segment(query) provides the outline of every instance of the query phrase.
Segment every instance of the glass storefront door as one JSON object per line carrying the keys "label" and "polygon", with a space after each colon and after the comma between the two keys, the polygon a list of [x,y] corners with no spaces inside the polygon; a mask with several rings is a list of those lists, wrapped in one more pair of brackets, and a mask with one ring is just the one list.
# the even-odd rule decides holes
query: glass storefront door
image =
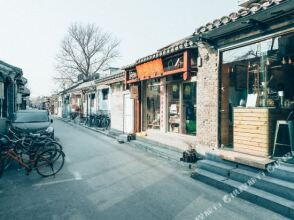
{"label": "glass storefront door", "polygon": [[183,112],[184,118],[183,116],[184,121],[183,122],[185,125],[183,132],[183,133],[191,135],[196,135],[196,108],[197,110],[196,103],[196,82],[192,82],[190,83],[184,83],[183,86]]}
{"label": "glass storefront door", "polygon": [[152,129],[160,129],[160,86],[159,81],[158,79],[154,79],[149,81],[146,86],[146,120],[147,128]]}
{"label": "glass storefront door", "polygon": [[190,82],[186,83],[180,82],[175,83],[167,84],[167,90],[168,118],[168,130],[169,132],[185,134],[192,135],[196,135],[196,109],[197,111],[196,102],[196,82]]}
{"label": "glass storefront door", "polygon": [[175,84],[171,84],[167,85],[167,90],[168,110],[168,130],[169,132],[180,133],[181,118],[180,103],[180,84],[178,83],[173,83]]}

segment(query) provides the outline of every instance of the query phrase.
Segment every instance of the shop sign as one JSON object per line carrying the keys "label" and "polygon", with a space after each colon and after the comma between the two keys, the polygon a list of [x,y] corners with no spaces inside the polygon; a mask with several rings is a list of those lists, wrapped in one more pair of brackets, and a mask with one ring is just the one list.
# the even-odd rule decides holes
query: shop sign
{"label": "shop sign", "polygon": [[163,64],[161,59],[157,59],[150,61],[136,66],[137,74],[139,79],[142,80],[152,78],[164,73]]}
{"label": "shop sign", "polygon": [[138,86],[131,86],[130,91],[130,98],[133,99],[138,99],[139,94],[137,93],[139,93],[138,88]]}

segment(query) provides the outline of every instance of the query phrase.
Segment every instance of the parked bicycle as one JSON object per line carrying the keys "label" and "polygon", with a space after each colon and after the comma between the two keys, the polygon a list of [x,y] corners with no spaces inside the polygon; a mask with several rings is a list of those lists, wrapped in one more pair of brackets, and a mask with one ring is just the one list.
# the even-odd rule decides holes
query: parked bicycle
{"label": "parked bicycle", "polygon": [[29,151],[33,149],[37,149],[41,148],[45,149],[54,148],[58,149],[62,151],[63,149],[61,145],[53,139],[50,137],[46,135],[42,135],[41,133],[33,133],[17,132],[12,129],[9,126],[8,131],[8,136],[11,140],[16,141],[20,141],[21,144],[23,149],[27,151]]}
{"label": "parked bicycle", "polygon": [[44,177],[52,176],[58,173],[62,168],[64,164],[65,156],[64,152],[56,148],[51,148],[47,149],[41,148],[35,148],[28,150],[21,144],[22,139],[16,140],[11,140],[8,136],[4,135],[0,135],[0,177],[1,177],[7,165],[11,163],[11,161],[16,161],[21,167],[25,168],[28,175],[34,168],[38,174]]}
{"label": "parked bicycle", "polygon": [[92,127],[94,124],[94,115],[88,115],[85,120],[85,125],[89,127]]}
{"label": "parked bicycle", "polygon": [[103,129],[108,129],[110,127],[110,123],[111,121],[109,116],[107,115],[98,115],[97,118],[97,123],[98,127],[105,128]]}
{"label": "parked bicycle", "polygon": [[108,114],[103,114],[99,113],[101,114],[92,114],[87,116],[80,119],[80,124],[86,125],[86,126],[90,127],[94,127],[106,129],[109,129],[111,121],[111,120]]}

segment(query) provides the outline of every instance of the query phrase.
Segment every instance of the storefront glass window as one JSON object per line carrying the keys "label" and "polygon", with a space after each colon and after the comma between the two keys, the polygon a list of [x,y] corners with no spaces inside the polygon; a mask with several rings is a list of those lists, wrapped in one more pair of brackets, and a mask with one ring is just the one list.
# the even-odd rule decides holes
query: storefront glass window
{"label": "storefront glass window", "polygon": [[160,89],[159,80],[155,79],[157,80],[151,80],[147,83],[146,94],[146,115],[147,127],[153,129],[160,129]]}
{"label": "storefront glass window", "polygon": [[233,146],[233,129],[237,129],[234,126],[234,117],[233,112],[235,107],[241,106],[246,107],[283,108],[294,108],[294,64],[294,33],[289,35],[279,36],[256,43],[224,52],[222,54],[221,87],[220,94],[221,92],[221,143],[226,146]]}

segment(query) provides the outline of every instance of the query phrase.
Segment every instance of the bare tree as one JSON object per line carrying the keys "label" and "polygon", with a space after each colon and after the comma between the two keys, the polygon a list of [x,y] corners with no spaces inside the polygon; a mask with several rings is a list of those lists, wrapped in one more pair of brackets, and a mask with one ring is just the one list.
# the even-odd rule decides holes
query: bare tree
{"label": "bare tree", "polygon": [[96,75],[101,70],[108,67],[113,60],[119,56],[118,45],[119,47],[119,41],[112,36],[111,34],[103,32],[99,27],[93,24],[83,25],[74,23],[70,26],[66,35],[61,43],[61,48],[58,54],[56,59],[57,63],[56,67],[58,74],[54,79],[61,84],[62,88],[66,84],[70,84],[74,83],[77,79],[78,75],[82,75],[84,79],[89,79],[92,75]]}

